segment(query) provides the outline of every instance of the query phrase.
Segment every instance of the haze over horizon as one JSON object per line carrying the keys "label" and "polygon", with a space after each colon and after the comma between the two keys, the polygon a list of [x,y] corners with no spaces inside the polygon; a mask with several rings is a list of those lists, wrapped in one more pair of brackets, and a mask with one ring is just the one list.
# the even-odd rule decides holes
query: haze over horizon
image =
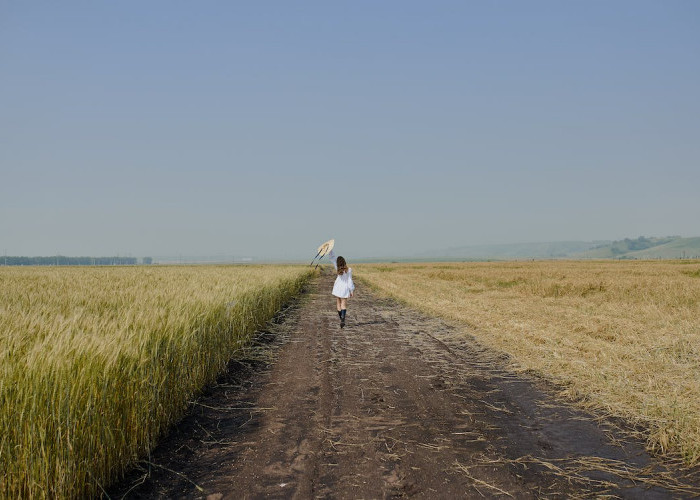
{"label": "haze over horizon", "polygon": [[113,3],[0,2],[0,251],[12,255],[228,255],[299,259],[333,236],[344,254],[362,256],[413,255],[437,249],[482,244],[635,238],[639,236],[698,236],[700,160],[700,2],[689,1],[554,2],[355,2],[351,5],[322,3],[128,2]]}

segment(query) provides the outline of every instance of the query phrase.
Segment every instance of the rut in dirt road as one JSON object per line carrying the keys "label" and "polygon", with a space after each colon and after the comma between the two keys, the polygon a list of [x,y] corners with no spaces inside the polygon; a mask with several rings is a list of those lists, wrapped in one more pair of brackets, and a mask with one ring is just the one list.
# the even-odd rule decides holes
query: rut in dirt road
{"label": "rut in dirt road", "polygon": [[683,486],[677,474],[652,461],[639,443],[623,439],[614,428],[599,425],[589,416],[556,400],[545,383],[508,372],[504,359],[481,346],[461,330],[378,297],[362,285],[349,303],[347,326],[341,330],[330,292],[333,276],[327,274],[310,284],[300,303],[261,337],[276,358],[273,363],[257,360],[232,362],[229,372],[196,401],[190,413],[140,468],[109,493],[116,498],[208,498],[212,500],[251,498],[480,498],[484,497],[553,498],[607,494],[631,498],[689,498],[700,493],[696,486]]}

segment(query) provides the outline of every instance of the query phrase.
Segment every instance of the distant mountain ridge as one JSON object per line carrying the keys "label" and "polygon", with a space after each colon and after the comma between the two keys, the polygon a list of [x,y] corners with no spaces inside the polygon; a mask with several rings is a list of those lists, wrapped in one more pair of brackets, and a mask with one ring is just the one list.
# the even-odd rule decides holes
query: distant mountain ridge
{"label": "distant mountain ridge", "polygon": [[531,258],[548,259],[566,258],[577,259],[663,259],[700,258],[700,237],[683,238],[679,236],[659,237],[641,237],[634,239],[627,238],[615,241],[570,241],[466,246],[427,252],[414,256],[421,259],[435,258],[475,260]]}
{"label": "distant mountain ridge", "polygon": [[685,238],[678,236],[672,236],[661,238],[652,238],[640,237],[634,240],[628,239],[616,241],[609,245],[596,248],[573,257],[582,258],[607,258],[630,259],[671,259],[700,258],[700,237]]}
{"label": "distant mountain ridge", "polygon": [[484,259],[494,258],[499,259],[522,258],[562,258],[574,254],[584,252],[596,247],[611,242],[601,241],[592,242],[580,241],[565,241],[561,242],[550,242],[480,245],[457,247],[423,253],[417,257],[442,257],[451,258]]}

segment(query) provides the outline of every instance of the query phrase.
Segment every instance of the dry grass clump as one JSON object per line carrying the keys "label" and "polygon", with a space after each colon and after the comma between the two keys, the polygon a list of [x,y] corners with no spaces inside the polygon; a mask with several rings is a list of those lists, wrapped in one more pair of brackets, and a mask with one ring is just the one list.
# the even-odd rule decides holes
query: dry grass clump
{"label": "dry grass clump", "polygon": [[647,429],[649,447],[655,451],[680,453],[688,464],[700,464],[700,261],[584,261],[522,262],[367,265],[357,266],[359,274],[375,287],[427,312],[464,323],[472,327],[471,332],[486,344],[508,353],[520,368],[534,370],[566,386],[568,395],[585,402],[602,412],[622,417]]}
{"label": "dry grass clump", "polygon": [[124,471],[128,464],[148,452],[166,429],[181,416],[193,394],[217,375],[258,326],[271,317],[289,297],[296,293],[310,274],[307,268],[287,266],[108,268],[0,268],[0,498],[70,498],[91,496]]}

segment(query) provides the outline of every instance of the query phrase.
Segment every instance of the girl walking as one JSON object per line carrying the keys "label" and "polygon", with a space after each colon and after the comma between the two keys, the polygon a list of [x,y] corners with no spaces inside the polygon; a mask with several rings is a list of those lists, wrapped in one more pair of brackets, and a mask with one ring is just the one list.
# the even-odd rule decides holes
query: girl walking
{"label": "girl walking", "polygon": [[337,309],[340,320],[340,326],[342,329],[345,325],[345,321],[347,308],[347,298],[353,297],[355,286],[352,279],[352,269],[348,267],[345,259],[341,256],[336,256],[332,249],[328,255],[335,268],[337,274],[332,291],[332,295],[336,297],[336,301]]}

